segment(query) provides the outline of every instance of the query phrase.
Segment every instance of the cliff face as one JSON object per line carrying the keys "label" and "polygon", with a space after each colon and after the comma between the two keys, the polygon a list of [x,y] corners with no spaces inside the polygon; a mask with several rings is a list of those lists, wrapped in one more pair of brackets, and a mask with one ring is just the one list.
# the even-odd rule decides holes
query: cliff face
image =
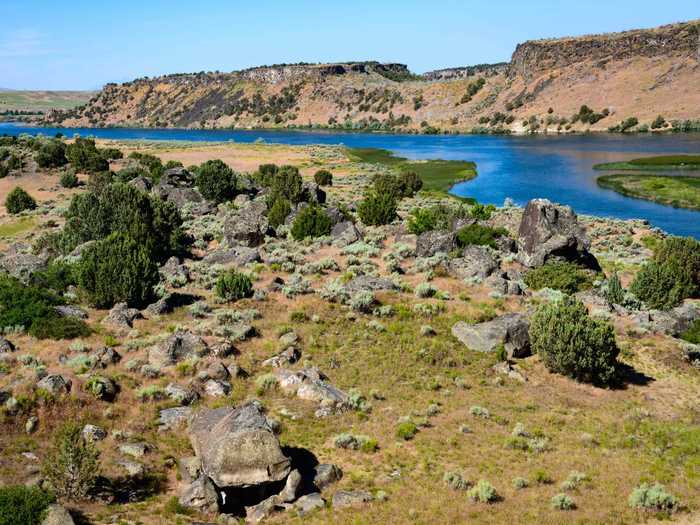
{"label": "cliff face", "polygon": [[[661,115],[668,121],[700,118],[699,20],[651,29],[582,37],[532,41],[518,45],[510,62],[438,70],[418,76],[411,73],[405,65],[356,62],[333,64],[290,64],[258,67],[232,73],[206,72],[139,79],[122,84],[108,84],[84,108],[48,114],[46,123],[72,126],[217,127],[332,127],[432,132],[440,130],[469,131],[476,127],[482,131],[603,130],[633,116],[643,125]],[[593,109],[594,118],[576,118],[583,104]]]}

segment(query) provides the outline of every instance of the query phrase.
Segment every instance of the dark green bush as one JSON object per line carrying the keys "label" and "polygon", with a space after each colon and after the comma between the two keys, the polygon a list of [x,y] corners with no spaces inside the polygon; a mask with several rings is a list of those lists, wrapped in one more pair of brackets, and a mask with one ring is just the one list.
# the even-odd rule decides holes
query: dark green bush
{"label": "dark green bush", "polygon": [[230,270],[218,277],[215,287],[215,292],[218,297],[222,299],[230,302],[253,296],[253,288],[251,279],[246,275],[235,270]]}
{"label": "dark green bush", "polygon": [[386,194],[392,195],[396,200],[406,197],[411,197],[422,188],[423,183],[419,176],[414,172],[404,172],[397,175],[387,173],[376,175],[373,179],[373,186],[376,193],[381,195]]}
{"label": "dark green bush", "polygon": [[79,181],[74,171],[70,170],[66,170],[61,174],[60,179],[60,183],[62,187],[67,188],[74,188],[79,185]]}
{"label": "dark green bush", "polygon": [[125,167],[117,172],[114,177],[115,180],[119,182],[126,183],[140,176],[145,177],[150,177],[150,174],[147,169],[142,166],[137,164],[133,164]]}
{"label": "dark green bush", "polygon": [[89,336],[92,332],[89,326],[83,321],[79,319],[68,317],[61,317],[57,315],[51,315],[37,323],[33,323],[29,330],[29,334],[39,339],[51,339],[55,340],[72,339]]}
{"label": "dark green bush", "polygon": [[327,170],[323,169],[317,171],[314,175],[314,181],[320,186],[328,186],[332,185],[333,181],[333,177],[331,172]]}
{"label": "dark green bush", "polygon": [[278,166],[274,164],[263,164],[259,166],[257,171],[253,174],[253,178],[260,184],[264,187],[268,188],[272,185],[272,180],[279,170]]}
{"label": "dark green bush", "polygon": [[117,148],[109,147],[99,149],[100,154],[104,159],[109,161],[114,160],[122,159],[123,155],[122,151]]}
{"label": "dark green bush", "polygon": [[207,161],[200,165],[196,173],[196,185],[200,192],[206,199],[219,203],[225,202],[231,200],[236,196],[237,184],[237,177],[234,171],[222,161],[217,159]]}
{"label": "dark green bush", "polygon": [[88,180],[87,184],[88,190],[96,194],[101,194],[108,186],[114,182],[114,173],[110,171],[102,171],[98,172],[94,172],[89,174]]}
{"label": "dark green bush", "polygon": [[294,239],[301,240],[309,237],[314,238],[329,235],[332,227],[332,221],[320,206],[307,206],[298,213],[291,228],[291,233]]}
{"label": "dark green bush", "polygon": [[8,194],[5,201],[5,206],[9,214],[17,214],[27,210],[35,209],[37,205],[35,200],[26,191],[19,187],[14,187]]}
{"label": "dark green bush", "polygon": [[81,172],[94,173],[109,170],[109,162],[105,159],[97,148],[94,139],[88,139],[77,137],[73,143],[67,145],[65,154],[68,160],[76,171]]}
{"label": "dark green bush", "polygon": [[623,304],[625,299],[625,292],[619,277],[615,272],[608,281],[607,285],[606,294],[606,298],[610,304]]}
{"label": "dark green bush", "polygon": [[285,198],[294,204],[304,201],[306,196],[304,191],[302,178],[297,167],[286,165],[279,168],[277,172],[270,177],[270,197],[275,200],[280,197]]}
{"label": "dark green bush", "polygon": [[563,261],[556,261],[547,263],[541,267],[530,270],[525,274],[524,281],[527,286],[535,290],[545,288],[549,288],[570,294],[592,287],[592,279],[590,273],[574,263]]}
{"label": "dark green bush", "polygon": [[478,220],[488,220],[491,216],[495,208],[493,205],[485,205],[477,203],[470,208],[469,212],[471,217]]}
{"label": "dark green bush", "polygon": [[680,336],[680,338],[691,343],[696,344],[700,344],[700,320],[695,320],[686,331],[683,332]]}
{"label": "dark green bush", "polygon": [[55,502],[55,497],[51,494],[35,486],[30,487],[22,486],[9,486],[0,487],[0,525],[41,525],[46,510],[51,504]]}
{"label": "dark green bush", "polygon": [[142,307],[150,303],[154,298],[153,288],[159,281],[158,267],[152,258],[150,248],[128,234],[116,232],[86,249],[81,258],[78,273],[78,281],[91,303],[100,308],[111,308],[115,303],[125,302],[133,307]]}
{"label": "dark green bush", "polygon": [[119,183],[109,185],[100,193],[89,192],[74,196],[66,214],[67,221],[58,243],[63,253],[69,253],[77,246],[88,241],[104,239],[113,232],[127,232],[141,244],[149,249],[156,260],[162,261],[183,249],[185,239],[181,228],[182,220],[176,206],[131,186]]}
{"label": "dark green bush", "polygon": [[153,155],[137,152],[133,152],[129,154],[129,158],[138,161],[139,165],[147,170],[150,177],[155,181],[159,181],[165,169],[160,158]]}
{"label": "dark green bush", "polygon": [[358,215],[364,224],[374,226],[388,224],[392,222],[396,217],[397,204],[395,196],[390,193],[383,193],[369,192],[359,204],[357,209]]}
{"label": "dark green bush", "polygon": [[402,193],[401,192],[402,197],[413,197],[417,192],[421,190],[423,186],[423,182],[417,173],[410,171],[406,172],[402,172],[398,177]]}
{"label": "dark green bush", "polygon": [[53,446],[49,451],[42,465],[42,473],[53,490],[59,497],[74,501],[87,499],[88,495],[95,485],[99,471],[99,452],[91,442],[84,439],[82,432],[82,425],[75,422],[66,422],[58,429],[53,438]]}
{"label": "dark green bush", "polygon": [[412,210],[408,220],[408,228],[410,232],[418,235],[427,231],[438,230],[451,230],[454,222],[459,219],[469,217],[470,215],[467,207],[461,205],[456,207],[439,204],[425,208],[416,208]]}
{"label": "dark green bush", "polygon": [[692,238],[671,237],[664,240],[656,249],[653,259],[641,268],[630,287],[630,291],[639,299],[652,308],[665,309],[671,308],[679,304],[686,298],[696,297],[700,291],[700,243]]}
{"label": "dark green bush", "polygon": [[268,223],[274,228],[276,228],[284,223],[286,218],[291,212],[291,206],[289,201],[282,197],[278,197],[272,204],[268,213]]}
{"label": "dark green bush", "polygon": [[66,146],[62,141],[55,139],[43,141],[36,154],[35,159],[39,167],[46,168],[56,168],[64,165],[69,161],[66,157]]}
{"label": "dark green bush", "polygon": [[618,349],[613,328],[608,322],[589,317],[585,304],[572,297],[565,296],[561,301],[542,305],[537,309],[531,321],[529,332],[532,348],[540,357],[549,370],[565,375],[581,381],[604,385],[610,385],[616,378]]}
{"label": "dark green bush", "polygon": [[470,245],[480,245],[489,246],[493,248],[497,248],[496,239],[507,236],[508,232],[503,228],[493,228],[476,224],[471,224],[460,229],[457,233],[457,242],[460,247],[464,247]]}

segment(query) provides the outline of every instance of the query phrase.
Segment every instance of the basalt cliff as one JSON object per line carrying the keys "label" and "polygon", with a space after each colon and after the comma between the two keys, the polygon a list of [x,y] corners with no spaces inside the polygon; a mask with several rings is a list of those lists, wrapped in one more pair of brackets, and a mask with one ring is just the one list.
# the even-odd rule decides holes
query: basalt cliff
{"label": "basalt cliff", "polygon": [[123,84],[108,84],[84,106],[68,111],[51,112],[44,123],[68,126],[112,126],[214,128],[319,127],[435,133],[449,131],[506,132],[562,131],[668,129],[683,121],[700,119],[700,20],[659,27],[608,34],[529,41],[518,45],[509,62],[443,69],[416,76],[405,65],[364,62],[263,66],[235,72],[204,72],[137,79]]}

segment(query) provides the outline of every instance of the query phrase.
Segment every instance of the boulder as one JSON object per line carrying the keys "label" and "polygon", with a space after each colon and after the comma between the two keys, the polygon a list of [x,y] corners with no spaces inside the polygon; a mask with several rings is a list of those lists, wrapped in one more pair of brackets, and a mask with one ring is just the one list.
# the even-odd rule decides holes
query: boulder
{"label": "boulder", "polygon": [[172,335],[161,345],[151,348],[148,353],[149,363],[154,366],[163,367],[175,364],[180,361],[192,357],[200,357],[209,353],[209,348],[205,341],[200,337],[188,331],[178,331]]}
{"label": "boulder", "polygon": [[188,204],[194,214],[199,215],[213,212],[216,207],[212,204],[207,202],[196,188],[194,188],[195,180],[194,176],[184,168],[173,168],[166,171],[161,177],[158,185],[153,188],[152,192],[163,200],[171,202],[180,209]]}
{"label": "boulder", "polygon": [[228,218],[224,224],[224,235],[227,241],[230,246],[240,245],[250,247],[260,246],[264,241],[269,229],[267,215],[267,207],[265,201],[252,201],[246,206],[238,211],[238,213]]}
{"label": "boulder", "polygon": [[174,383],[170,383],[166,386],[165,391],[166,395],[171,399],[182,405],[189,405],[198,399],[199,397],[196,391],[181,386]]}
{"label": "boulder", "polygon": [[318,464],[315,468],[313,483],[317,490],[322,491],[332,484],[342,479],[343,473],[340,468],[333,464]]}
{"label": "boulder", "polygon": [[332,502],[333,508],[343,508],[360,506],[372,501],[373,497],[369,491],[361,490],[348,491],[342,490],[337,492],[333,495]]}
{"label": "boulder", "polygon": [[127,182],[127,184],[141,190],[145,192],[150,192],[153,187],[153,184],[150,178],[140,175]]}
{"label": "boulder", "polygon": [[456,233],[449,231],[439,231],[428,231],[418,235],[416,242],[416,255],[419,257],[429,257],[439,253],[449,253],[456,247]]}
{"label": "boulder", "polygon": [[233,264],[240,266],[255,262],[259,262],[261,259],[260,251],[256,248],[252,248],[245,246],[235,246],[228,248],[221,248],[216,250],[204,257],[203,262],[207,264],[218,264],[222,265]]}
{"label": "boulder", "polygon": [[648,311],[648,323],[652,331],[666,334],[677,337],[687,330],[696,319],[700,318],[700,307],[692,301],[686,300],[680,305],[667,311],[655,310]]}
{"label": "boulder", "polygon": [[546,199],[533,199],[527,204],[522,217],[518,233],[518,259],[524,266],[535,267],[541,266],[550,260],[565,260],[577,262],[592,269],[599,270],[600,266],[594,256],[589,252],[590,242],[571,207],[554,204]]}
{"label": "boulder", "polygon": [[311,181],[302,183],[302,188],[306,198],[308,202],[318,204],[324,204],[326,201],[326,194],[324,190],[317,184]]}
{"label": "boulder", "polygon": [[95,425],[90,424],[86,424],[83,428],[82,435],[84,439],[91,442],[95,442],[104,440],[107,436],[107,432],[103,429]]}
{"label": "boulder", "polygon": [[91,353],[89,357],[93,364],[93,368],[106,368],[111,365],[117,364],[121,359],[121,355],[112,348],[106,346],[97,349],[95,352]]}
{"label": "boulder", "polygon": [[58,504],[52,504],[47,508],[44,519],[42,520],[41,525],[75,525],[75,522],[69,512],[62,506]]}
{"label": "boulder", "polygon": [[328,382],[327,377],[316,368],[311,367],[296,371],[280,368],[275,369],[273,373],[278,380],[281,389],[288,393],[292,393],[301,399],[309,401],[313,401],[338,411],[346,410],[349,406],[349,395]]}
{"label": "boulder", "polygon": [[203,472],[219,487],[249,487],[265,483],[276,482],[285,479],[291,470],[290,459],[284,456],[278,440],[268,422],[259,403],[253,401],[236,409],[225,407],[213,410],[203,409],[195,414],[190,421],[189,436],[196,455],[201,459]]}
{"label": "boulder", "polygon": [[530,355],[529,322],[522,314],[510,313],[501,316],[489,321],[473,325],[461,321],[452,326],[452,335],[470,349],[482,352],[494,352],[500,345],[504,345],[506,351],[509,358],[518,358]]}
{"label": "boulder", "polygon": [[189,421],[193,410],[190,407],[182,406],[180,407],[175,407],[161,410],[159,413],[159,430],[168,430],[173,429]]}
{"label": "boulder", "polygon": [[272,495],[255,505],[251,506],[245,508],[246,515],[245,522],[249,524],[256,524],[262,521],[271,515],[278,508],[280,508],[281,503],[280,498],[276,495]]}
{"label": "boulder", "polygon": [[397,286],[391,279],[377,277],[366,275],[362,275],[352,278],[345,286],[346,290],[351,294],[352,294],[362,291],[398,290]]}
{"label": "boulder", "polygon": [[477,277],[483,279],[490,275],[499,268],[499,262],[492,251],[488,247],[472,245],[464,249],[462,257],[450,260],[448,268],[450,273],[456,277],[462,279],[467,279]]}
{"label": "boulder", "polygon": [[188,508],[196,509],[200,511],[211,513],[219,513],[219,500],[217,490],[215,486],[207,476],[202,475],[191,483],[185,486],[178,499],[180,504]]}
{"label": "boulder", "polygon": [[118,328],[133,328],[133,320],[142,318],[141,313],[136,309],[128,307],[127,303],[118,303],[111,309],[106,317],[102,320],[102,324],[109,325]]}
{"label": "boulder", "polygon": [[180,261],[176,256],[171,256],[159,270],[161,275],[169,282],[177,282],[183,284],[187,283],[190,278],[189,269],[183,264]]}
{"label": "boulder", "polygon": [[71,389],[72,383],[70,379],[68,379],[61,375],[55,374],[49,374],[40,380],[37,384],[37,388],[44,390],[55,396],[69,393]]}
{"label": "boulder", "polygon": [[298,511],[300,516],[303,516],[317,509],[321,509],[325,507],[325,502],[319,493],[310,493],[312,494],[305,495],[301,497],[295,502],[294,507]]}
{"label": "boulder", "polygon": [[145,473],[145,466],[141,463],[129,460],[120,460],[115,463],[119,466],[122,467],[129,477],[136,478],[142,477]]}
{"label": "boulder", "polygon": [[362,234],[352,221],[342,221],[334,225],[331,231],[331,236],[335,245],[342,248],[362,239]]}
{"label": "boulder", "polygon": [[46,268],[48,263],[48,258],[43,256],[39,256],[29,253],[15,253],[6,255],[0,259],[0,270],[3,270],[12,276],[26,283],[33,274]]}
{"label": "boulder", "polygon": [[13,343],[7,339],[3,337],[0,336],[0,354],[7,353],[7,354],[11,353],[15,351],[15,347]]}
{"label": "boulder", "polygon": [[90,392],[98,399],[109,402],[113,401],[117,394],[118,388],[115,382],[110,378],[102,376],[91,376],[88,382]]}
{"label": "boulder", "polygon": [[54,307],[54,309],[59,316],[68,318],[83,319],[83,320],[88,318],[88,314],[82,309],[76,306],[70,305],[59,305]]}
{"label": "boulder", "polygon": [[297,469],[291,471],[286,480],[285,485],[279,495],[280,500],[287,503],[292,502],[296,499],[297,492],[299,489],[302,479],[301,475]]}

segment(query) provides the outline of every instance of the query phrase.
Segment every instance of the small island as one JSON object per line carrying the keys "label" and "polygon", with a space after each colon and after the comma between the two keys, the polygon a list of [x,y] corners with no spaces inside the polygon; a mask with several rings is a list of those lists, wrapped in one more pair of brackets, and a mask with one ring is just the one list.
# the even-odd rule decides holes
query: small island
{"label": "small island", "polygon": [[680,170],[700,170],[700,155],[666,155],[633,159],[628,161],[596,164],[592,167],[596,170],[607,171],[615,170],[618,171],[655,171],[663,170],[667,171]]}

